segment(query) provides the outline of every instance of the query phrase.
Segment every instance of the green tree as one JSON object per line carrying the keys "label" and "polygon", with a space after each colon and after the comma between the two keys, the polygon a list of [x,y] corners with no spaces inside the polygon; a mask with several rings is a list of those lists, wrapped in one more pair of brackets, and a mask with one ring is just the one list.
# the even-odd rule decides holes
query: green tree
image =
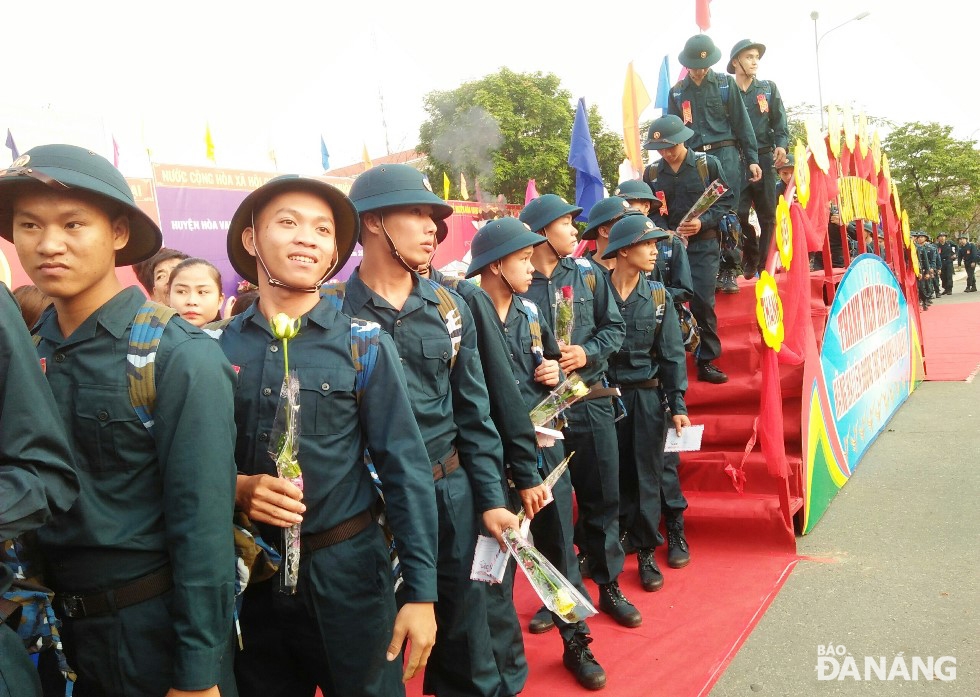
{"label": "green tree", "polygon": [[[527,181],[534,177],[539,191],[558,194],[572,201],[575,190],[574,171],[567,165],[574,114],[571,93],[562,88],[558,77],[550,73],[516,73],[503,67],[499,72],[461,85],[454,90],[430,92],[423,100],[428,117],[420,128],[418,151],[427,156],[426,174],[432,182],[443,182],[443,172],[451,178],[451,196],[459,196],[459,172],[465,175],[470,193],[475,191],[475,179],[479,180],[481,190],[487,194],[503,195],[510,202],[523,203]],[[621,138],[607,129],[594,106],[589,108],[589,123],[605,185],[611,189],[618,181],[618,167],[624,156]]]}
{"label": "green tree", "polygon": [[937,234],[941,232],[966,235],[974,239],[980,231],[980,201],[975,192],[980,190],[980,152],[974,149],[973,142],[954,139],[951,135],[952,127],[934,123],[911,122],[897,126],[883,141],[883,151],[887,154],[892,178],[898,189],[902,206],[908,213],[912,229]]}

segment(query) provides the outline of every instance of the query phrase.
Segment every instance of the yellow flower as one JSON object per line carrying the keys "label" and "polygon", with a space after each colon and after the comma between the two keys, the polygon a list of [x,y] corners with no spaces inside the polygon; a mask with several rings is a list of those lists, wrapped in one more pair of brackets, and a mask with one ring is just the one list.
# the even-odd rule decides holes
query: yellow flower
{"label": "yellow flower", "polygon": [[299,318],[290,318],[286,313],[278,313],[272,317],[271,327],[273,335],[276,339],[288,340],[296,337],[299,332],[301,323]]}
{"label": "yellow flower", "polygon": [[568,591],[564,589],[560,589],[552,596],[555,604],[555,611],[560,615],[567,618],[568,615],[575,609],[576,605],[575,601],[572,599]]}

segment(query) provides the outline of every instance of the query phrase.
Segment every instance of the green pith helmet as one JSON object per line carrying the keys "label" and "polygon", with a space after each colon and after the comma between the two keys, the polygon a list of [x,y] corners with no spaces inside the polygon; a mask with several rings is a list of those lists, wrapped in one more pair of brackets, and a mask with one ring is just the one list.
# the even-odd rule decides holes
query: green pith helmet
{"label": "green pith helmet", "polygon": [[545,243],[546,238],[530,231],[529,226],[512,217],[506,217],[487,222],[475,235],[471,244],[472,260],[464,277],[469,278],[478,274],[491,263],[523,249]]}
{"label": "green pith helmet", "polygon": [[127,266],[146,260],[158,251],[162,244],[162,235],[158,225],[137,206],[131,190],[123,175],[108,160],[88,149],[66,144],[40,145],[27,151],[4,170],[0,170],[0,236],[9,241],[13,240],[12,219],[12,197],[18,186],[26,183],[43,184],[55,191],[69,194],[73,191],[95,194],[114,207],[117,203],[129,218],[130,232],[128,243],[115,253],[115,266]]}
{"label": "green pith helmet", "polygon": [[669,237],[669,233],[658,227],[646,216],[641,213],[634,211],[629,213],[613,225],[609,237],[609,245],[601,258],[610,259],[614,257],[618,251],[644,241],[664,239]]}
{"label": "green pith helmet", "polygon": [[544,194],[528,203],[521,212],[519,216],[520,221],[528,225],[533,232],[541,232],[547,225],[564,216],[570,215],[574,218],[584,210],[572,205],[556,194]]}
{"label": "green pith helmet", "polygon": [[778,171],[789,168],[790,169],[795,169],[795,159],[793,153],[787,153],[786,157],[786,161],[780,166],[774,168]]}
{"label": "green pith helmet", "polygon": [[710,37],[705,34],[697,34],[688,39],[683,49],[679,55],[679,63],[689,69],[702,69],[709,68],[719,61],[722,55],[721,51],[715,45]]}
{"label": "green pith helmet", "polygon": [[586,229],[582,235],[582,240],[593,240],[597,239],[599,227],[621,217],[632,210],[629,204],[625,199],[618,196],[612,196],[598,201],[590,210]]}
{"label": "green pith helmet", "polygon": [[448,236],[449,231],[448,224],[444,218],[442,218],[435,221],[436,229],[436,237],[437,243],[441,244]]}
{"label": "green pith helmet", "polygon": [[386,209],[415,205],[429,205],[433,207],[433,219],[443,219],[453,214],[453,208],[432,192],[422,173],[409,165],[399,164],[386,164],[373,167],[362,174],[354,181],[350,191],[350,196],[359,214]]}
{"label": "green pith helmet", "polygon": [[760,58],[765,54],[766,49],[765,45],[757,42],[753,42],[749,39],[743,39],[735,44],[731,50],[730,57],[727,68],[727,72],[731,74],[735,74],[734,63],[735,58],[742,52],[754,48],[758,50]]}
{"label": "green pith helmet", "polygon": [[662,202],[653,192],[650,186],[642,180],[637,179],[620,182],[613,194],[629,201],[634,200],[642,200],[649,201],[654,209],[662,206]]}
{"label": "green pith helmet", "polygon": [[649,150],[664,150],[685,142],[695,134],[693,130],[685,126],[681,118],[675,115],[666,115],[654,120],[649,127],[647,141],[643,144],[643,148]]}
{"label": "green pith helmet", "polygon": [[255,215],[273,198],[284,193],[297,191],[310,193],[324,200],[331,208],[334,217],[336,246],[339,257],[333,268],[334,273],[342,268],[351,255],[358,240],[359,220],[353,204],[343,192],[322,180],[293,174],[286,174],[274,178],[248,195],[239,206],[232,217],[227,236],[227,251],[230,262],[237,273],[253,284],[258,284],[257,260],[245,249],[242,239],[243,231],[254,224]]}

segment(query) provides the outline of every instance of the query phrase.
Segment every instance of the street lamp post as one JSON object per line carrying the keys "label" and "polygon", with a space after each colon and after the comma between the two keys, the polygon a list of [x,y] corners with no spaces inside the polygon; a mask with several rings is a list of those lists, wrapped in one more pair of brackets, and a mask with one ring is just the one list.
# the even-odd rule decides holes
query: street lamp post
{"label": "street lamp post", "polygon": [[810,17],[814,23],[814,31],[816,62],[817,69],[818,91],[819,106],[821,122],[821,129],[825,124],[825,120],[822,93],[822,87],[820,69],[819,47],[820,43],[827,35],[851,22],[862,20],[870,15],[870,11],[864,11],[844,22],[823,33],[822,35],[818,35],[817,21],[820,14],[816,11],[812,11]]}

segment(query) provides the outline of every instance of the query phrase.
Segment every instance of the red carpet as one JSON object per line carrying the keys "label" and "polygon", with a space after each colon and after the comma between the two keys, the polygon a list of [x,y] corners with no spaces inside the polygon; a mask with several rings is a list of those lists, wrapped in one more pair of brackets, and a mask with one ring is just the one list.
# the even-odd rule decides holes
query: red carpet
{"label": "red carpet", "polygon": [[980,367],[980,303],[970,302],[944,304],[946,298],[934,302],[931,308],[921,314],[926,375],[925,379],[931,381],[964,381],[975,375]]}
{"label": "red carpet", "polygon": [[[797,559],[787,543],[779,543],[765,535],[750,534],[746,528],[738,535],[732,522],[691,516],[688,520],[688,536],[693,554],[690,566],[676,571],[667,567],[665,549],[658,550],[658,560],[666,579],[664,590],[646,594],[639,585],[635,556],[628,556],[626,570],[619,580],[626,596],[642,611],[644,622],[638,629],[624,629],[602,613],[588,620],[596,641],[591,645],[598,660],[607,671],[608,685],[600,694],[618,697],[661,695],[681,697],[706,695],[778,592]],[[557,631],[542,635],[525,634],[526,652],[531,672],[523,696],[588,694],[561,665],[562,645]],[[523,626],[541,605],[523,577],[518,576],[514,600]],[[407,693],[413,697],[421,695],[421,679],[411,681]],[[594,601],[598,598],[596,586],[587,580]],[[697,502],[691,500],[692,514]]]}

